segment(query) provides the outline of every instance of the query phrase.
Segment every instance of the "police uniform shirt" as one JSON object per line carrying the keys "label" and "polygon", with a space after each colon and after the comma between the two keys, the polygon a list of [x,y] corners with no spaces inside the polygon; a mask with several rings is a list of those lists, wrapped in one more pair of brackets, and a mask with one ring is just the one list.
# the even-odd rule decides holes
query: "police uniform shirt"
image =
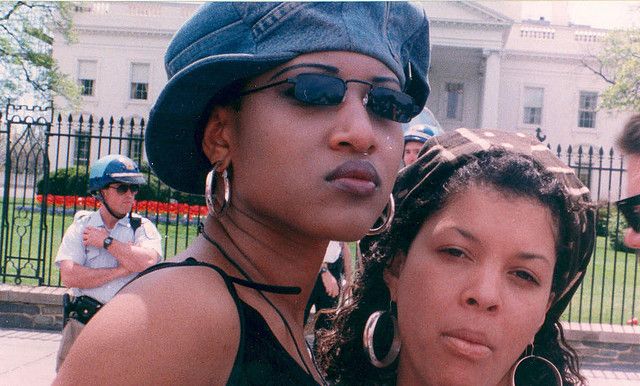
{"label": "police uniform shirt", "polygon": [[[70,260],[80,265],[90,268],[114,268],[118,266],[118,262],[115,257],[102,247],[84,246],[82,240],[83,230],[88,226],[99,228],[106,228],[98,211],[80,211],[74,217],[74,221],[65,233],[55,260],[56,265],[60,268],[60,262],[64,260]],[[119,220],[109,234],[114,239],[124,243],[129,243],[141,247],[150,248],[157,252],[159,261],[162,255],[161,236],[152,222],[145,218],[141,217],[141,226],[136,230],[135,235],[129,221],[129,216],[125,217]],[[101,286],[93,288],[72,288],[73,296],[87,295],[103,303],[108,301],[126,284],[135,277],[137,273],[115,279]],[[134,213],[133,217],[140,217]]]}

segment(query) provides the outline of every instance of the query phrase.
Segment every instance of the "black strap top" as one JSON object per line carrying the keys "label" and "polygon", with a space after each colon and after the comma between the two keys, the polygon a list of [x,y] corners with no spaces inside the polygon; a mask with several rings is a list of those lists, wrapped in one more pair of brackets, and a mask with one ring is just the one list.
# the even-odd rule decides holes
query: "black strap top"
{"label": "black strap top", "polygon": [[213,269],[221,275],[237,307],[240,321],[240,339],[239,346],[230,376],[227,382],[228,385],[318,385],[313,377],[300,367],[279,342],[260,313],[239,298],[235,289],[234,284],[269,292],[287,292],[287,287],[278,287],[261,284],[229,276],[220,268],[214,265],[198,261],[193,258],[189,258],[183,261],[175,263],[167,262],[155,265],[140,273],[136,278],[160,269],[184,266],[203,266]]}

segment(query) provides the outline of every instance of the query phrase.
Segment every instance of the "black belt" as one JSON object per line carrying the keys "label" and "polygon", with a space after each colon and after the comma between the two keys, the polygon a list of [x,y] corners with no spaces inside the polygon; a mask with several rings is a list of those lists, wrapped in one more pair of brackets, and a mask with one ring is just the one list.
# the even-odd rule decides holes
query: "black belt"
{"label": "black belt", "polygon": [[63,321],[63,325],[66,325],[67,321],[71,318],[85,324],[102,308],[103,304],[92,297],[86,296],[73,297],[68,294],[63,294],[63,306],[64,312]]}

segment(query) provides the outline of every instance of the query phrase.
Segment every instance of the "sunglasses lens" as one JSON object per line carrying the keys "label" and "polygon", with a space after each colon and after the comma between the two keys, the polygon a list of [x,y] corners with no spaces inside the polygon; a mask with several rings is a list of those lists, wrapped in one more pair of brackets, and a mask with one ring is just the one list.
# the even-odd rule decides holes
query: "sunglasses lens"
{"label": "sunglasses lens", "polygon": [[124,194],[128,191],[130,190],[131,192],[135,194],[136,193],[139,191],[139,186],[137,185],[127,185],[123,184],[116,187],[116,191],[120,194]]}
{"label": "sunglasses lens", "polygon": [[345,94],[346,86],[343,80],[330,76],[319,74],[301,74],[295,77],[294,95],[297,100],[312,105],[337,105],[341,103]]}
{"label": "sunglasses lens", "polygon": [[376,87],[371,90],[369,94],[369,99],[367,105],[370,110],[381,117],[397,122],[406,123],[410,121],[419,111],[418,107],[411,96],[402,92],[382,87]]}

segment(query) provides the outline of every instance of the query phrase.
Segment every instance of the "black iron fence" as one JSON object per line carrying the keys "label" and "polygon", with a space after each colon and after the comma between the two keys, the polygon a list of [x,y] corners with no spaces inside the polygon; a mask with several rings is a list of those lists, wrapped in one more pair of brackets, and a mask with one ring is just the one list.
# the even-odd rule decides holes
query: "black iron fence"
{"label": "black iron fence", "polygon": [[[182,194],[165,186],[154,176],[146,165],[143,148],[145,120],[141,119],[100,119],[55,115],[53,109],[11,105],[5,108],[4,120],[0,125],[0,146],[4,152],[5,165],[0,170],[3,174],[2,207],[0,230],[0,278],[2,282],[31,285],[60,286],[59,273],[53,261],[64,232],[71,223],[77,209],[95,209],[95,202],[87,197],[86,191],[89,162],[110,153],[124,154],[137,161],[146,173],[149,185],[138,194],[138,212],[152,220],[163,236],[165,257],[170,257],[183,250],[197,233],[197,225],[204,212],[202,198]],[[623,231],[626,225],[613,204],[625,189],[624,160],[611,149],[550,146],[578,175],[591,190],[592,196],[599,204],[598,237],[592,261],[584,281],[565,314],[566,320],[598,323],[625,324],[640,313],[638,281],[640,272],[636,251],[625,248],[622,242]]]}
{"label": "black iron fence", "polygon": [[163,237],[163,250],[166,258],[172,256],[184,249],[197,233],[197,225],[205,211],[203,198],[182,194],[164,185],[152,174],[144,159],[143,148],[145,120],[141,119],[97,119],[92,117],[55,115],[51,107],[42,108],[8,104],[1,119],[0,139],[3,149],[4,167],[0,168],[3,177],[0,234],[0,280],[4,283],[35,285],[61,286],[59,272],[53,261],[64,232],[72,222],[75,213],[81,209],[95,210],[97,204],[87,193],[89,162],[108,154],[123,154],[135,160],[146,174],[148,185],[138,193],[137,211],[154,222]]}

